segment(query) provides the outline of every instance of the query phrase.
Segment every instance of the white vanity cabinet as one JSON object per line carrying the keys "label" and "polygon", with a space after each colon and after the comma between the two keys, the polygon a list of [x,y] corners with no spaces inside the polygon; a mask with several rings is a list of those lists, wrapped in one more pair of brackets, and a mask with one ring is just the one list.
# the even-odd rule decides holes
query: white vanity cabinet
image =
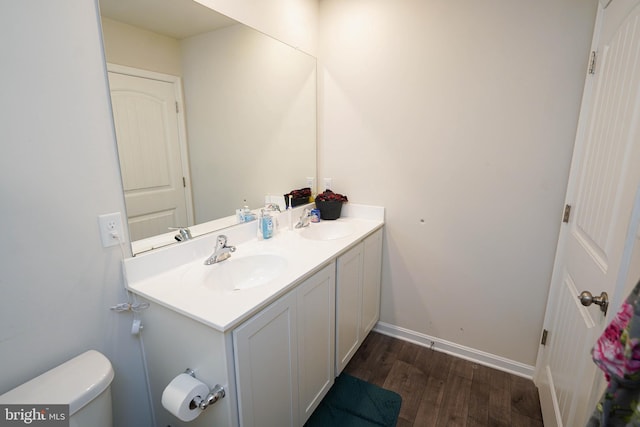
{"label": "white vanity cabinet", "polygon": [[[205,235],[166,249],[124,260],[128,288],[140,301],[150,303],[149,308],[133,315],[141,319],[145,328],[139,333],[143,346],[156,425],[174,427],[226,426],[231,427],[298,427],[304,425],[333,384],[335,378],[349,361],[379,317],[381,250],[384,208],[352,205],[346,211],[355,214],[336,221],[310,225],[307,229],[280,233],[268,242],[256,240],[256,222],[242,224],[225,232],[230,242],[239,246],[227,264],[208,266],[202,264],[217,241],[217,235]],[[226,389],[226,396],[189,422],[182,422],[162,406],[161,397],[167,385],[188,368],[211,389],[218,383]],[[243,275],[226,277],[221,273],[228,271],[245,273],[243,262],[261,260],[264,255],[283,259],[285,265],[275,278],[253,288],[236,288]],[[351,234],[333,239],[325,239],[323,234],[301,235],[306,230],[324,226],[325,235],[335,224],[337,230],[349,230]],[[128,322],[128,317],[119,314],[117,319]]]}
{"label": "white vanity cabinet", "polygon": [[244,323],[233,331],[233,339],[240,426],[272,427],[298,426],[303,425],[334,382],[335,285],[335,262],[331,263],[304,281],[293,290]]}
{"label": "white vanity cabinet", "polygon": [[361,242],[337,258],[336,289],[336,376],[340,374],[360,346],[379,318],[381,272],[382,230],[379,229]]}

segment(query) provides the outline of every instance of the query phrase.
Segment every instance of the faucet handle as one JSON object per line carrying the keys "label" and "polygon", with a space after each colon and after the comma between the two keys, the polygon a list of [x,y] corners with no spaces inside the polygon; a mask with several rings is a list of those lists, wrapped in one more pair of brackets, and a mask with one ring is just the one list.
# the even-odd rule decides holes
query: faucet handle
{"label": "faucet handle", "polygon": [[304,208],[303,212],[298,222],[295,226],[295,228],[299,228],[306,227],[309,225],[311,218],[311,210],[308,208]]}
{"label": "faucet handle", "polygon": [[179,230],[179,234],[178,234],[174,236],[177,241],[186,241],[192,239],[192,236],[190,231],[188,227],[169,227],[170,230]]}
{"label": "faucet handle", "polygon": [[236,248],[235,246],[227,246],[227,243],[228,239],[226,235],[219,235],[217,236],[216,247],[217,249],[221,249],[226,248],[230,250],[230,252],[235,252]]}
{"label": "faucet handle", "polygon": [[267,203],[264,209],[270,211],[274,211],[281,212],[281,210],[280,206],[276,203]]}
{"label": "faucet handle", "polygon": [[226,246],[227,240],[227,236],[225,235],[218,235],[216,238],[216,247],[218,248],[222,248]]}

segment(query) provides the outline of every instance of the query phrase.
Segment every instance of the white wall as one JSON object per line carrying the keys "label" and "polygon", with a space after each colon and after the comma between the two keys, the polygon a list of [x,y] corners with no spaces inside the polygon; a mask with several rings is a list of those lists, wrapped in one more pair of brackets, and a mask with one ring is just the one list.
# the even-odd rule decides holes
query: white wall
{"label": "white wall", "polygon": [[318,14],[318,8],[319,0],[198,0],[194,0],[200,3],[260,31],[312,55],[317,56]]}
{"label": "white wall", "polygon": [[0,281],[0,394],[86,350],[94,348],[109,356],[117,374],[113,384],[116,425],[144,426],[151,425],[139,346],[129,333],[131,317],[110,311],[109,307],[125,299],[120,264],[122,257],[119,247],[102,249],[97,220],[99,214],[124,210],[124,205],[111,120],[97,12],[94,3],[86,0],[34,1],[26,2],[4,2],[0,8],[3,89],[0,104],[3,154],[0,158],[1,218],[4,228],[0,257],[1,270]]}
{"label": "white wall", "polygon": [[530,366],[534,365],[543,319],[596,8],[596,1],[577,0],[516,2],[509,0],[468,1],[374,0],[323,0],[320,4],[320,40],[319,44],[321,105],[320,176],[332,177],[334,190],[348,195],[351,201],[383,205],[387,208],[381,320],[388,324]]}
{"label": "white wall", "polygon": [[102,18],[102,28],[104,45],[107,62],[177,76],[182,76],[181,49],[179,40],[149,31],[107,18]]}

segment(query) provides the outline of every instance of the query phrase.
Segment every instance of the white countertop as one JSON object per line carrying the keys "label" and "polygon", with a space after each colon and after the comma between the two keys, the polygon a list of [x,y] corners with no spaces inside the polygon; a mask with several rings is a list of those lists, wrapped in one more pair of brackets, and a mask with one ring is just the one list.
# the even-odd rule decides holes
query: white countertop
{"label": "white countertop", "polygon": [[[353,230],[348,236],[331,240],[311,240],[300,235],[305,229],[288,230],[286,212],[280,215],[280,226],[273,238],[266,240],[256,239],[257,222],[242,224],[219,233],[215,233],[124,260],[124,266],[128,290],[146,299],[162,305],[222,332],[230,330],[275,300],[321,268],[328,262],[379,228],[384,225],[384,208],[347,203],[343,208],[343,216],[335,221],[322,221],[317,224],[312,222],[308,227],[317,227],[327,223],[346,223]],[[206,283],[207,275],[229,263],[238,262],[243,258],[266,254],[274,255],[287,262],[277,277],[260,286],[239,290]],[[204,261],[213,251],[216,236],[223,233],[228,237],[228,245],[236,246],[236,250],[228,260],[209,266],[203,265]],[[300,210],[295,209],[294,221],[298,219]]]}

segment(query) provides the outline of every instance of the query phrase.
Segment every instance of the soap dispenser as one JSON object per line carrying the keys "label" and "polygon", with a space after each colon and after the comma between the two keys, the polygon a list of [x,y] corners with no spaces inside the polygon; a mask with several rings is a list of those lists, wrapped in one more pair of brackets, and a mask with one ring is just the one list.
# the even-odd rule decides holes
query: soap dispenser
{"label": "soap dispenser", "polygon": [[242,209],[237,209],[236,211],[236,215],[239,223],[254,221],[256,219],[255,214],[251,211],[246,203],[245,199],[245,204]]}
{"label": "soap dispenser", "polygon": [[261,209],[261,213],[259,223],[259,230],[261,233],[263,239],[268,239],[273,237],[274,223],[273,218],[268,211],[266,213],[264,209]]}

